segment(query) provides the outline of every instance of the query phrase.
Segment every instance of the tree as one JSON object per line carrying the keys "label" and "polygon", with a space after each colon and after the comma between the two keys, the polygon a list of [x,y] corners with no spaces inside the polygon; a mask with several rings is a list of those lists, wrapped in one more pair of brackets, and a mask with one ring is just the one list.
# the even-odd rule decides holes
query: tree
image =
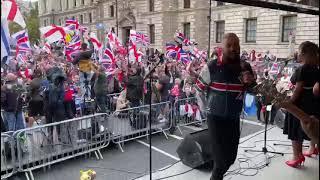
{"label": "tree", "polygon": [[[39,23],[38,10],[38,6],[36,2],[35,8],[31,9],[29,13],[30,14],[24,14],[24,17],[27,27],[26,27],[28,32],[30,43],[35,43],[39,40],[40,36]],[[14,22],[9,22],[9,25],[10,33],[13,34],[19,31],[23,30],[23,28]]]}

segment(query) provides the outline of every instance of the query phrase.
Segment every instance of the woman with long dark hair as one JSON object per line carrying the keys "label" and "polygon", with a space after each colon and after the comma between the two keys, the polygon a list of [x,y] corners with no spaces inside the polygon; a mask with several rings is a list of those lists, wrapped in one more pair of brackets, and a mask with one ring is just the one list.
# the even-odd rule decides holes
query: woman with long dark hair
{"label": "woman with long dark hair", "polygon": [[[307,41],[300,44],[299,48],[298,59],[302,64],[295,72],[291,78],[291,82],[296,86],[291,97],[290,101],[309,115],[313,115],[319,118],[320,113],[319,108],[320,105],[319,100],[313,93],[313,87],[317,81],[317,77],[319,70],[318,46],[311,42]],[[309,156],[313,154],[318,154],[314,143],[311,143],[311,146],[309,152],[305,153],[302,152],[302,146],[303,140],[310,140],[301,127],[299,120],[295,118],[292,114],[288,113],[285,122],[284,130],[284,134],[288,134],[288,138],[292,141],[293,152],[293,156],[292,160],[286,161],[287,166],[296,167],[302,164],[305,160],[304,156]]]}

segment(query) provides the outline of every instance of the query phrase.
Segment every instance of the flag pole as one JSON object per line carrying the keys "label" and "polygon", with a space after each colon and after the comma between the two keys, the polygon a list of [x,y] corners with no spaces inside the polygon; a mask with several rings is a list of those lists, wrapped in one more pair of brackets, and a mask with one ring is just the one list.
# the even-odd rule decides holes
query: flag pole
{"label": "flag pole", "polygon": [[117,32],[116,33],[118,38],[119,25],[118,20],[118,0],[116,0],[116,24]]}
{"label": "flag pole", "polygon": [[209,0],[210,4],[209,2],[209,20],[208,18],[209,22],[209,31],[208,44],[207,57],[208,61],[210,57],[210,50],[211,46],[210,48],[211,38],[211,25],[212,13],[211,8],[212,4],[212,0]]}

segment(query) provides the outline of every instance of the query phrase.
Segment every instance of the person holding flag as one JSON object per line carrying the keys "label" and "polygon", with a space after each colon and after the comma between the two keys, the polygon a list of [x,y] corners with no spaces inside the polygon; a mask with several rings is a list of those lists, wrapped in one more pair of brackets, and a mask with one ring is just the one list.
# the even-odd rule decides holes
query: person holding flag
{"label": "person holding flag", "polygon": [[[79,66],[80,74],[79,73],[80,79],[81,93],[83,98],[84,98],[88,98],[84,100],[90,100],[91,94],[91,89],[89,85],[89,83],[91,80],[93,74],[92,72],[94,69],[94,65],[91,60],[91,57],[94,51],[93,45],[90,39],[88,41],[90,45],[90,49],[88,49],[88,45],[87,43],[83,43],[81,44],[81,48],[79,53],[75,55],[74,60],[72,63],[75,65],[77,64]],[[86,89],[89,88],[89,90]]]}

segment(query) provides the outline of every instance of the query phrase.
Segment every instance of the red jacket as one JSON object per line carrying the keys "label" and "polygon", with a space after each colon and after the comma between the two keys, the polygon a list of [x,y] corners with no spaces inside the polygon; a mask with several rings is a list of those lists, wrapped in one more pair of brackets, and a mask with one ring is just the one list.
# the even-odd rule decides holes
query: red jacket
{"label": "red jacket", "polygon": [[68,101],[67,102],[74,100],[73,99],[74,90],[72,88],[68,87],[67,87],[65,91],[64,101]]}

